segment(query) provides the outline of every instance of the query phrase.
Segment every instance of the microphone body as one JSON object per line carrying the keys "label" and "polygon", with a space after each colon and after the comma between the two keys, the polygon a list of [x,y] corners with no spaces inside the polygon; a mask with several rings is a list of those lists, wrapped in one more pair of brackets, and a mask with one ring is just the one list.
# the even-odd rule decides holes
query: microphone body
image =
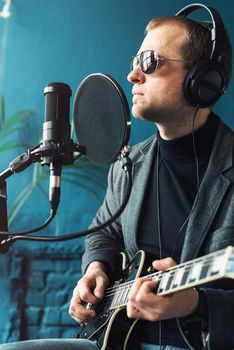
{"label": "microphone body", "polygon": [[45,154],[42,158],[41,164],[50,165],[50,163],[59,160],[64,164],[73,164],[73,143],[70,137],[70,129],[71,129],[69,120],[70,116],[70,98],[72,93],[70,88],[67,84],[59,83],[51,83],[46,86],[44,90],[45,100],[45,120],[43,124],[42,147],[43,151],[45,151]]}
{"label": "microphone body", "polygon": [[45,120],[43,124],[43,131],[41,149],[42,151],[41,164],[50,166],[49,200],[52,212],[52,215],[55,215],[59,204],[60,194],[61,170],[63,164],[71,164],[74,162],[73,149],[73,142],[70,137],[70,104],[70,98],[72,93],[70,88],[67,84],[59,83],[51,83],[45,87],[44,91],[45,99]]}

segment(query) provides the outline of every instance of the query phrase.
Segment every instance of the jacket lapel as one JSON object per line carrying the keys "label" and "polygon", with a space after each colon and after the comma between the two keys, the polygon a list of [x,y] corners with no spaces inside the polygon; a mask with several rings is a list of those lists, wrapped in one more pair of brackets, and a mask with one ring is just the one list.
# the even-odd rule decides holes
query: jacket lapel
{"label": "jacket lapel", "polygon": [[233,136],[232,131],[221,122],[218,129],[209,164],[206,172],[200,187],[199,193],[194,203],[190,216],[185,237],[184,247],[182,252],[181,261],[184,261],[192,259],[197,256],[202,244],[208,233],[214,218],[219,209],[226,192],[230,185],[230,181],[225,176],[224,172],[228,169],[233,166]]}
{"label": "jacket lapel", "polygon": [[152,164],[156,150],[157,146],[156,138],[155,136],[149,140],[149,141],[140,151],[140,155],[137,161],[133,162],[133,178],[134,188],[132,191],[128,204],[128,210],[127,210],[124,228],[124,237],[127,250],[131,257],[139,250],[137,244],[137,237],[138,225],[143,203],[144,195],[146,191],[146,188],[149,177]]}

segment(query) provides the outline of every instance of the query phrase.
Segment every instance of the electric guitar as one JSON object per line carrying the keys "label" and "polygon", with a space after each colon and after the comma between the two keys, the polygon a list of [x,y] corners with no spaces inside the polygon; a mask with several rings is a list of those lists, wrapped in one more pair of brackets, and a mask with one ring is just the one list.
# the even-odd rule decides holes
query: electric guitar
{"label": "electric guitar", "polygon": [[205,284],[219,279],[228,278],[234,279],[234,247],[228,246],[227,248],[187,262],[178,265],[162,272],[160,271],[149,274],[150,269],[145,269],[145,262],[146,258],[144,250],[139,251],[128,265],[126,263],[126,256],[122,253],[122,264],[121,277],[115,280],[113,284],[107,288],[104,299],[96,305],[86,304],[86,308],[91,308],[95,310],[97,315],[94,319],[90,319],[87,324],[82,324],[78,338],[88,339],[96,341],[101,350],[126,350],[128,341],[131,333],[135,325],[138,320],[129,319],[126,314],[126,307],[128,300],[128,296],[135,279],[141,276],[146,276],[151,278],[159,283],[156,294],[161,295],[165,295],[190,288]]}

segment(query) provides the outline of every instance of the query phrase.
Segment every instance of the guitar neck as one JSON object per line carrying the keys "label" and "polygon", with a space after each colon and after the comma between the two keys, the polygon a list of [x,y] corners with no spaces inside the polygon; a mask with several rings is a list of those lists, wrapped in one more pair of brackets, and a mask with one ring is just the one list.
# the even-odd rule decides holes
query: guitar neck
{"label": "guitar neck", "polygon": [[[234,247],[229,246],[229,247],[211,254],[181,264],[162,272],[158,272],[145,276],[159,282],[157,293],[159,295],[165,295],[189,288],[195,287],[203,284],[223,278],[230,278],[234,279]],[[135,281],[126,282],[108,289],[107,295],[108,305],[108,309],[114,309],[122,306],[126,306],[131,288]]]}
{"label": "guitar neck", "polygon": [[193,260],[176,266],[166,271],[159,276],[159,278],[156,276],[152,278],[160,281],[158,289],[156,294],[164,295],[189,288],[195,287],[201,285],[223,278],[234,278],[234,248],[230,246],[225,249],[219,251]]}

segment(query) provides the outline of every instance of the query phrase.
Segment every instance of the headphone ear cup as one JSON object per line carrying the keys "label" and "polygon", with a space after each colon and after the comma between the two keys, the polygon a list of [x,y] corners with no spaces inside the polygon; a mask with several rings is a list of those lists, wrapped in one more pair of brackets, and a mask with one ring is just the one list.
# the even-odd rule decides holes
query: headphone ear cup
{"label": "headphone ear cup", "polygon": [[197,107],[197,106],[205,108],[214,105],[221,96],[225,92],[226,84],[226,75],[222,64],[218,62],[214,62],[211,60],[202,60],[197,62],[188,73],[185,79],[184,86],[184,90],[185,96],[187,100],[192,106]]}

